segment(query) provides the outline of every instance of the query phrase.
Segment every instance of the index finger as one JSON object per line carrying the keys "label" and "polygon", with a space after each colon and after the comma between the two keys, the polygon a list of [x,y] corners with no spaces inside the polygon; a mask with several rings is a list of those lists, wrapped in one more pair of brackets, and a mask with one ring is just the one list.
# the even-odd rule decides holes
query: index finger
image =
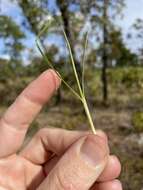
{"label": "index finger", "polygon": [[57,75],[53,70],[47,70],[34,81],[27,87],[10,107],[4,115],[2,119],[0,121],[0,143],[1,147],[0,152],[0,157],[4,157],[12,154],[16,152],[20,147],[23,141],[28,128],[31,123],[35,117],[39,112],[44,104],[48,101],[60,84],[60,80]]}

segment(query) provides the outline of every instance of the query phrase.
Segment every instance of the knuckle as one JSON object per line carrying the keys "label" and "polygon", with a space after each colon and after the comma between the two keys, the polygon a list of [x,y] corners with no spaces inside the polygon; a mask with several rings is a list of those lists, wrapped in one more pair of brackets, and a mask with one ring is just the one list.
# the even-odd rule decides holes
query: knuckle
{"label": "knuckle", "polygon": [[48,133],[48,128],[43,128],[39,130],[36,135],[38,139],[40,136],[40,138],[44,135]]}

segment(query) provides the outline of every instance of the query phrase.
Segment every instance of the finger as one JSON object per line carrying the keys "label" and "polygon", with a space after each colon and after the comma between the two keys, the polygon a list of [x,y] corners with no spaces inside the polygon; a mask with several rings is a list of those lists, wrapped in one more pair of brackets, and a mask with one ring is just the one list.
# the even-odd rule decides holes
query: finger
{"label": "finger", "polygon": [[101,130],[96,130],[98,136],[102,137],[105,141],[108,145],[108,138],[105,132]]}
{"label": "finger", "polygon": [[52,189],[56,189],[60,190],[65,189],[77,189],[88,190],[93,184],[101,174],[104,169],[108,159],[109,155],[108,145],[107,144],[104,139],[99,136],[95,135],[88,135],[86,136],[81,138],[72,145],[65,153],[60,160],[46,178],[43,182],[38,189],[39,190],[46,190],[47,188]]}
{"label": "finger", "polygon": [[115,156],[110,156],[109,158],[106,166],[100,177],[98,179],[99,182],[111,181],[112,180],[119,177],[121,170],[121,165],[117,157]]}
{"label": "finger", "polygon": [[[92,134],[91,132],[87,131],[88,132],[71,131],[60,129],[52,129],[44,128],[37,132],[37,133],[30,142],[24,149],[21,153],[21,155],[30,161],[35,164],[42,164],[46,163],[53,153],[55,153],[55,155],[61,156],[63,152],[65,152],[67,148],[71,145],[77,140],[81,137],[86,135],[88,134]],[[107,142],[107,138],[105,133],[101,131],[97,131],[97,134],[100,136]]]}
{"label": "finger", "polygon": [[28,86],[16,100],[14,103],[8,110],[4,115],[0,122],[0,142],[1,146],[0,153],[0,157],[3,157],[11,154],[16,152],[19,148],[23,141],[26,132],[29,125],[42,108],[43,104],[47,102],[54,92],[58,87],[60,83],[60,81],[58,77],[54,71],[50,70],[46,71],[39,77]]}
{"label": "finger", "polygon": [[31,141],[24,149],[20,154],[22,156],[30,161],[35,164],[43,164],[47,162],[51,157],[54,154],[60,156],[66,151],[68,147],[81,137],[87,135],[85,134],[90,134],[87,132],[71,131],[60,129],[44,128],[37,132],[37,133],[33,138]]}
{"label": "finger", "polygon": [[[104,182],[113,180],[119,177],[119,175],[121,171],[121,165],[117,157],[113,156],[109,156],[107,164],[104,170],[97,180],[99,182]],[[47,176],[50,172],[55,166],[59,161],[60,160],[60,156],[54,156],[51,160],[47,162],[44,168],[45,173]]]}
{"label": "finger", "polygon": [[112,181],[100,183],[95,184],[91,189],[92,190],[122,190],[122,186],[120,181],[118,180],[114,180]]}

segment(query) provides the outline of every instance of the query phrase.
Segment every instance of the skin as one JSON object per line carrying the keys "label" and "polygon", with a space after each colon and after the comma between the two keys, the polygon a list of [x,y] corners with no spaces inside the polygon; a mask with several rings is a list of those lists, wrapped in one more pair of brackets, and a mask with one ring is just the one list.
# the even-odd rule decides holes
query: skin
{"label": "skin", "polygon": [[[33,120],[41,110],[43,106],[51,97],[60,85],[60,81],[55,72],[51,70],[47,70],[27,87],[4,114],[0,121],[0,190],[13,190],[17,189],[22,190],[64,190],[90,190],[122,190],[121,183],[116,178],[120,175],[121,166],[119,161],[116,156],[110,155],[107,136],[102,131],[98,131],[97,135],[93,135],[89,132],[69,131],[58,129],[50,129],[48,128],[42,129],[36,134],[28,145],[20,152],[19,151],[28,128]],[[91,147],[87,149],[87,145]]]}

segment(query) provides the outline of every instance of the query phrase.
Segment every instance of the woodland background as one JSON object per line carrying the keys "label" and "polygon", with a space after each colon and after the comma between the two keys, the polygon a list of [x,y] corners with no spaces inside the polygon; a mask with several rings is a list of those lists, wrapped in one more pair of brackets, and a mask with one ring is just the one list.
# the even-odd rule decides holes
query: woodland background
{"label": "woodland background", "polygon": [[[1,0],[0,3],[0,116],[29,82],[49,67],[40,55],[32,39],[35,39],[41,29],[47,21],[51,22],[47,32],[41,39],[44,45],[46,54],[57,70],[61,73],[63,77],[72,87],[76,89],[76,85],[71,66],[69,55],[63,35],[61,31],[61,26],[63,27],[69,39],[79,76],[81,76],[82,68],[82,56],[83,58],[85,36],[87,31],[89,32],[89,42],[86,51],[85,82],[86,95],[96,128],[104,130],[108,135],[111,148],[111,152],[118,155],[122,163],[122,173],[120,178],[123,183],[124,190],[143,190],[143,88],[143,18],[136,18],[125,34],[122,28],[118,23],[124,22],[124,11],[127,5],[127,0],[34,0],[9,0],[5,1]],[[82,106],[63,84],[62,86],[50,103],[46,105],[43,111],[33,123],[27,134],[27,139],[30,139],[33,134],[41,127],[54,127],[65,128],[71,130],[88,130],[88,123]],[[8,15],[5,11],[7,2],[12,11],[17,10]],[[130,42],[133,45],[129,46]],[[136,3],[143,1],[141,0]]]}

